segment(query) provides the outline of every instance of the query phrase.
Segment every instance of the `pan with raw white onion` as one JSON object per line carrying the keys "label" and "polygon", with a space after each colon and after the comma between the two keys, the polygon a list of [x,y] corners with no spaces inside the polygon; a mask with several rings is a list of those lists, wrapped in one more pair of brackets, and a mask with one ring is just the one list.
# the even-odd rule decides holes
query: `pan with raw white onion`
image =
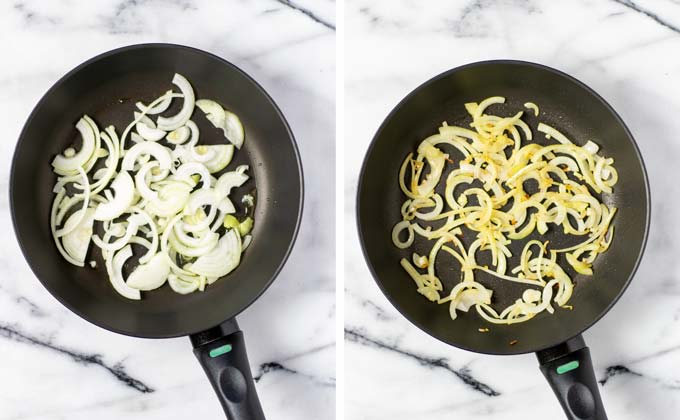
{"label": "pan with raw white onion", "polygon": [[110,51],[85,62],[60,79],[37,104],[19,137],[12,164],[10,184],[11,213],[18,241],[27,262],[44,287],[65,306],[92,323],[118,333],[149,338],[190,336],[196,356],[207,374],[229,418],[264,419],[248,363],[243,335],[234,319],[266,290],[276,277],[291,251],[301,218],[303,195],[302,171],[295,141],[283,115],[268,94],[248,75],[221,58],[193,48],[167,44],[141,44]]}

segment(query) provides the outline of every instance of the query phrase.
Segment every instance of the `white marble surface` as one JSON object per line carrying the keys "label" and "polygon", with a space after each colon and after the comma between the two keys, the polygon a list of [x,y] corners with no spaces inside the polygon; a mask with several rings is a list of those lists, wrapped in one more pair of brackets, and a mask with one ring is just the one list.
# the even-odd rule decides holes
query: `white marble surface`
{"label": "white marble surface", "polygon": [[[292,127],[300,147],[306,178],[305,216],[296,247],[283,272],[266,294],[238,318],[245,333],[254,374],[260,377],[257,386],[265,410],[271,419],[333,419],[335,414],[334,237],[331,229],[318,229],[320,221],[332,227],[336,208],[332,194],[327,194],[326,184],[334,177],[335,85],[335,1],[294,0],[300,11],[281,0],[236,1],[200,0],[15,1],[0,2],[0,122],[3,130],[0,145],[0,228],[5,239],[0,244],[0,420],[158,419],[223,418],[221,408],[191,351],[189,339],[143,340],[117,335],[96,327],[70,313],[42,288],[24,261],[12,233],[7,194],[9,168],[14,145],[24,121],[42,94],[64,73],[90,57],[117,47],[140,42],[169,42],[185,44],[215,53],[238,65],[261,83],[282,109]],[[313,260],[315,271],[308,269]]]}
{"label": "white marble surface", "polygon": [[[574,75],[603,95],[623,117],[639,143],[650,177],[653,210],[651,232],[646,254],[633,283],[615,308],[584,335],[592,353],[604,403],[611,419],[677,419],[680,408],[680,274],[680,225],[677,221],[680,187],[676,173],[680,159],[680,54],[680,2],[668,0],[579,0],[559,2],[550,0],[482,0],[429,2],[348,0],[346,4],[345,114],[347,122],[345,178],[346,186],[346,276],[345,412],[347,420],[457,419],[536,420],[565,418],[538,368],[534,355],[507,357],[485,356],[452,348],[429,337],[403,319],[381,294],[365,266],[355,231],[354,202],[358,171],[370,139],[391,108],[416,86],[442,71],[468,62],[496,58],[516,58],[543,63]],[[483,383],[500,395],[490,396],[463,381]]]}

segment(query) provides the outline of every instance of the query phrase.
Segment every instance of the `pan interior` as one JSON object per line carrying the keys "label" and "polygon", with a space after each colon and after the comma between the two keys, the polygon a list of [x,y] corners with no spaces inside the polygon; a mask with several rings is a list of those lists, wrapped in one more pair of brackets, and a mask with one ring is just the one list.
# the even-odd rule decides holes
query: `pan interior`
{"label": "pan interior", "polygon": [[[12,171],[10,189],[12,212],[15,228],[22,250],[35,274],[49,291],[70,309],[91,322],[117,332],[144,337],[167,337],[189,334],[212,327],[242,311],[264,291],[275,277],[292,247],[301,215],[302,187],[301,169],[293,137],[279,109],[255,82],[234,66],[210,54],[180,46],[155,44],[129,47],[99,56],[82,65],[64,77],[42,98],[27,122],[16,149]],[[254,217],[253,242],[243,255],[239,268],[201,292],[183,296],[173,292],[167,284],[160,289],[144,293],[141,301],[130,301],[118,295],[109,284],[101,257],[96,269],[75,267],[63,260],[53,243],[49,228],[49,212],[53,196],[51,189],[56,179],[49,164],[54,156],[76,140],[75,122],[86,112],[102,128],[113,123],[119,135],[131,120],[135,101],[141,100],[147,103],[174,86],[170,82],[175,72],[183,74],[192,83],[197,97],[214,99],[239,116],[245,126],[246,138],[244,146],[226,170],[231,170],[241,163],[250,165],[251,180],[232,199],[238,208],[241,195],[256,190],[257,198]],[[197,108],[192,118],[200,127],[200,144],[225,144],[222,132],[211,125]],[[180,98],[171,109],[163,115],[170,115],[181,106]],[[87,261],[100,254],[91,245]]]}
{"label": "pan interior", "polygon": [[[358,191],[358,225],[366,258],[378,284],[393,305],[413,323],[438,339],[461,348],[492,354],[513,354],[535,351],[555,345],[580,333],[602,316],[622,293],[635,271],[645,243],[649,212],[648,186],[642,160],[632,137],[615,112],[595,93],[579,82],[557,71],[531,63],[497,61],[479,63],[455,69],[433,79],[416,89],[395,108],[377,132],[365,160]],[[399,265],[400,258],[409,258],[414,250],[426,255],[433,243],[419,237],[412,248],[401,251],[391,243],[391,229],[401,219],[400,207],[405,199],[398,186],[399,166],[408,153],[414,151],[421,140],[435,132],[444,120],[450,125],[468,126],[470,120],[463,106],[465,102],[478,102],[490,96],[505,96],[506,104],[492,106],[487,112],[509,117],[522,109],[525,102],[535,102],[540,108],[539,119],[527,111],[523,119],[530,125],[539,144],[549,144],[535,128],[539,120],[554,127],[578,144],[593,140],[601,146],[601,153],[614,159],[620,177],[613,194],[603,196],[605,202],[619,209],[613,223],[615,230],[614,242],[608,251],[598,257],[593,267],[594,276],[584,276],[568,271],[576,286],[570,302],[574,310],[556,308],[555,314],[542,313],[527,322],[508,326],[488,324],[472,308],[469,313],[459,312],[456,321],[450,320],[448,304],[436,305],[417,293],[413,281]],[[525,286],[497,279],[477,270],[474,277],[494,291],[493,307],[502,309],[520,297]],[[441,252],[436,267],[444,286],[444,296],[460,278],[460,266]],[[577,243],[552,227],[546,238],[555,246]],[[512,243],[513,258],[507,264],[515,263],[524,245],[523,240]],[[462,156],[452,149],[445,150],[456,160]],[[481,327],[489,327],[489,333],[478,332]],[[473,240],[463,238],[467,246]]]}

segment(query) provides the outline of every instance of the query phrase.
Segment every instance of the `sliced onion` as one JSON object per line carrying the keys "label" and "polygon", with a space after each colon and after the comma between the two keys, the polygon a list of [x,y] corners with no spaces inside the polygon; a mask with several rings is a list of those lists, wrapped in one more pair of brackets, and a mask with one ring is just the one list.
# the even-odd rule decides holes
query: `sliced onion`
{"label": "sliced onion", "polygon": [[166,131],[156,128],[152,120],[140,113],[134,112],[135,118],[140,120],[135,126],[138,134],[145,140],[154,142],[162,139],[167,135]]}
{"label": "sliced onion", "polygon": [[182,97],[182,94],[173,94],[172,90],[165,91],[167,92],[155,101],[151,101],[154,102],[161,100],[156,105],[152,107],[148,107],[141,102],[136,102],[136,107],[141,111],[149,115],[154,115],[159,114],[165,111],[170,107],[173,97]]}
{"label": "sliced onion", "polygon": [[[73,217],[69,219],[62,229],[57,230],[52,234],[56,237],[63,236],[75,230],[81,223],[81,222],[86,215],[85,211],[89,205],[90,193],[90,189],[88,179],[86,174],[82,168],[78,168],[82,181],[81,188],[83,189],[81,213],[80,211],[77,217]],[[78,202],[78,200],[71,200],[72,205]]]}
{"label": "sliced onion", "polygon": [[135,193],[134,182],[128,172],[123,171],[115,178],[111,185],[111,189],[115,192],[113,199],[105,203],[100,204],[96,209],[94,216],[95,220],[99,220],[103,221],[108,220],[112,220],[124,213],[132,204],[135,198]]}
{"label": "sliced onion", "polygon": [[237,148],[240,149],[243,145],[245,133],[243,126],[239,118],[234,113],[224,110],[221,105],[214,101],[206,99],[202,99],[197,101],[196,102],[196,106],[206,114],[206,118],[217,128],[222,129],[226,138]]}
{"label": "sliced onion", "polygon": [[584,150],[591,154],[596,155],[599,150],[599,146],[595,143],[589,140],[588,140],[584,146],[583,147]]}
{"label": "sliced onion", "polygon": [[194,91],[187,79],[180,74],[176,73],[172,79],[172,83],[179,87],[184,98],[183,106],[179,113],[174,116],[169,118],[159,117],[157,121],[157,127],[162,130],[167,131],[172,131],[180,127],[186,123],[192,115],[195,103]]}
{"label": "sliced onion", "polygon": [[149,201],[154,201],[158,199],[158,195],[157,192],[151,189],[148,183],[147,176],[153,168],[158,168],[160,164],[156,161],[144,163],[135,176],[135,184],[137,191],[142,198]]}
{"label": "sliced onion", "polygon": [[198,275],[202,275],[208,277],[218,278],[226,275],[239,265],[241,253],[241,239],[239,234],[232,228],[220,239],[216,247],[209,253],[199,257],[191,266],[188,270]]}
{"label": "sliced onion", "polygon": [[145,141],[145,140],[142,136],[135,132],[131,132],[133,133],[130,133],[130,138],[133,143],[141,143]]}
{"label": "sliced onion", "polygon": [[168,282],[174,292],[181,294],[187,294],[195,292],[199,287],[200,283],[200,279],[198,276],[188,277],[180,277],[172,272],[168,278]]}
{"label": "sliced onion", "polygon": [[[90,117],[84,115],[76,125],[83,141],[79,151],[70,146],[51,163],[58,178],[53,190],[56,194],[50,214],[50,228],[57,249],[69,263],[83,267],[91,240],[100,248],[112,285],[117,292],[128,299],[141,299],[140,290],[147,291],[160,287],[168,280],[172,289],[181,294],[201,290],[238,266],[240,255],[252,238],[248,233],[252,224],[252,217],[237,223],[237,228],[221,233],[224,216],[237,211],[228,196],[234,187],[240,186],[248,179],[247,166],[241,165],[220,180],[210,174],[225,169],[233,157],[234,144],[199,145],[199,129],[190,119],[195,104],[193,89],[186,79],[176,74],[172,82],[182,90],[182,94],[167,92],[148,105],[138,102],[134,118],[119,138],[113,125],[101,131]],[[233,142],[240,146],[243,140],[243,129],[237,117],[219,107],[220,111],[208,119],[217,123]],[[121,268],[132,255],[132,243],[146,249],[126,283]],[[175,97],[184,97],[181,112],[170,118],[159,116],[156,123],[147,116],[165,112]],[[93,235],[94,221],[102,221],[103,236]],[[164,138],[175,146],[174,151],[158,143]],[[125,140],[129,136],[135,144],[126,152]],[[608,180],[612,173],[610,167],[604,167]],[[194,266],[210,275],[190,271]],[[191,193],[200,180],[202,188]],[[97,165],[100,159],[105,159],[103,167]],[[219,249],[220,259],[214,258]]]}
{"label": "sliced onion", "polygon": [[161,254],[157,254],[151,258],[149,262],[145,264],[141,264],[131,273],[126,282],[128,286],[134,289],[145,291],[148,291],[156,289],[162,286],[166,281],[170,273],[170,267],[165,257]]}
{"label": "sliced onion", "polygon": [[149,231],[146,237],[151,237],[152,241],[147,244],[143,244],[148,250],[146,254],[139,258],[139,262],[142,264],[149,262],[158,251],[159,243],[159,233],[156,224],[150,215],[139,207],[133,206],[130,210],[140,216],[140,226],[139,230],[142,230],[143,223],[147,224]]}
{"label": "sliced onion", "polygon": [[[392,238],[393,242],[398,248],[403,249],[410,247],[413,243],[415,237],[413,227],[409,221],[403,221],[396,224],[392,232]],[[402,241],[398,238],[403,230],[407,230],[407,237],[405,241]]]}
{"label": "sliced onion", "polygon": [[135,162],[141,154],[153,156],[159,163],[160,168],[169,170],[171,166],[171,157],[169,149],[157,143],[150,142],[136,143],[132,148],[127,151],[122,163],[122,169],[128,171],[133,170]]}
{"label": "sliced onion", "polygon": [[445,161],[448,156],[440,151],[439,149],[427,142],[423,142],[419,147],[419,153],[423,154],[427,160],[430,168],[430,171],[425,180],[421,184],[417,186],[417,192],[419,197],[427,196],[432,192],[439,181],[445,164]]}
{"label": "sliced onion", "polygon": [[243,237],[242,251],[244,251],[248,248],[252,241],[252,235],[247,235]]}
{"label": "sliced onion", "polygon": [[193,246],[186,245],[179,240],[176,235],[169,236],[169,242],[173,249],[177,251],[180,254],[189,257],[199,257],[207,254],[213,250],[218,243],[219,235],[213,232],[209,232],[204,235],[200,244]]}
{"label": "sliced onion", "polygon": [[223,109],[221,105],[214,101],[207,99],[201,99],[196,101],[195,106],[205,113],[206,119],[212,123],[215,127],[220,128],[224,127],[226,120],[225,110]]}
{"label": "sliced onion", "polygon": [[149,213],[159,217],[171,217],[181,211],[186,205],[188,201],[192,187],[182,182],[174,182],[160,188],[158,191],[158,198],[149,202],[145,208]]}
{"label": "sliced onion", "polygon": [[[63,246],[65,251],[75,260],[84,263],[92,234],[94,219],[94,209],[89,208],[85,210],[80,209],[69,218],[66,222],[67,226],[72,218],[80,221],[73,230],[62,237]],[[84,218],[78,213],[85,212]]]}
{"label": "sliced onion", "polygon": [[240,120],[237,115],[231,112],[225,110],[225,114],[226,118],[225,123],[223,129],[225,136],[237,149],[241,148],[244,142],[245,136],[245,131],[243,126]]}
{"label": "sliced onion", "polygon": [[184,209],[184,215],[193,215],[200,209],[205,206],[209,206],[210,210],[206,217],[198,223],[191,225],[186,225],[185,229],[190,232],[197,232],[208,229],[215,217],[218,209],[218,203],[221,201],[218,195],[215,194],[215,191],[208,189],[201,189],[191,193],[191,195]]}
{"label": "sliced onion", "polygon": [[55,171],[60,174],[72,174],[77,172],[78,168],[82,168],[92,156],[96,149],[96,137],[98,134],[90,124],[86,120],[84,116],[77,122],[76,127],[82,138],[82,145],[79,151],[69,158],[62,155],[57,155],[52,162]]}
{"label": "sliced onion", "polygon": [[139,290],[132,288],[125,283],[122,272],[122,268],[125,263],[132,255],[131,247],[129,245],[118,251],[111,259],[106,259],[106,267],[110,282],[116,291],[122,296],[132,300],[141,300],[141,295]]}
{"label": "sliced onion", "polygon": [[203,165],[196,162],[190,162],[182,165],[176,170],[175,175],[178,179],[183,180],[191,180],[191,175],[196,174],[200,175],[203,189],[210,189],[212,182],[211,178],[210,173],[207,168]]}
{"label": "sliced onion", "polygon": [[[592,192],[609,194],[618,178],[611,159],[599,155],[600,147],[590,140],[581,147],[553,127],[540,122],[537,130],[558,143],[544,146],[535,143],[522,145],[521,133],[526,141],[532,140],[533,134],[519,112],[507,118],[486,113],[489,106],[506,102],[504,97],[490,97],[479,103],[464,104],[476,132],[444,123],[438,133],[422,140],[415,154],[408,154],[400,168],[398,181],[405,198],[400,211],[402,220],[396,223],[392,231],[392,242],[401,250],[413,246],[417,235],[436,242],[429,247],[429,255],[421,257],[413,252],[414,265],[428,270],[423,275],[406,259],[401,259],[401,265],[415,283],[417,292],[434,302],[449,304],[451,319],[457,319],[459,311],[468,311],[473,305],[484,320],[499,324],[513,324],[527,321],[543,311],[554,313],[553,303],[563,307],[572,295],[573,283],[561,265],[560,254],[578,274],[593,275],[592,265],[599,254],[607,250],[613,234],[612,218],[616,210],[602,203]],[[530,286],[515,302],[499,312],[491,307],[491,291],[475,280],[475,270],[493,275],[499,281],[509,281]],[[588,236],[585,240],[569,248],[552,249],[547,241],[527,240],[517,267],[508,269],[512,241],[521,240],[536,232],[540,235],[560,226],[567,235]],[[442,298],[443,287],[435,272],[436,259],[440,249],[450,254],[460,266],[461,280]],[[436,146],[441,144],[451,146],[462,153],[463,160],[453,161]],[[443,196],[437,192],[447,161],[455,167],[447,176]],[[492,267],[478,265],[475,254],[489,251]],[[466,248],[457,236],[462,235],[461,226],[466,227],[465,237],[473,236],[471,245]],[[535,180],[538,189],[529,193],[523,189],[526,180]],[[539,116],[538,105],[526,102],[526,106]],[[476,179],[483,187],[470,186]],[[456,190],[463,186],[467,189],[461,193]],[[507,269],[514,275],[505,275]]]}
{"label": "sliced onion", "polygon": [[190,247],[200,247],[204,245],[209,242],[214,242],[213,247],[220,235],[214,236],[212,232],[205,230],[197,232],[192,237],[184,228],[186,222],[178,221],[173,227],[173,235],[183,244]]}
{"label": "sliced onion", "polygon": [[537,130],[540,132],[542,132],[551,138],[555,139],[557,141],[562,144],[569,145],[573,144],[568,138],[558,131],[550,126],[543,123],[539,123]]}
{"label": "sliced onion", "polygon": [[524,104],[524,107],[533,110],[535,116],[538,117],[539,115],[539,108],[535,103],[531,102],[528,102]]}
{"label": "sliced onion", "polygon": [[167,134],[166,139],[170,144],[180,145],[186,142],[189,138],[191,134],[190,128],[185,125],[178,128],[174,130]]}
{"label": "sliced onion", "polygon": [[219,203],[218,205],[218,209],[228,214],[237,212],[236,211],[234,205],[228,197],[224,197]]}
{"label": "sliced onion", "polygon": [[111,243],[105,241],[101,239],[96,235],[92,237],[93,242],[101,249],[107,251],[115,251],[122,248],[130,243],[131,238],[136,235],[140,225],[144,223],[144,220],[140,218],[135,215],[135,216],[128,218],[129,221],[126,228],[125,233],[123,236]]}
{"label": "sliced onion", "polygon": [[225,173],[219,178],[215,185],[215,194],[219,197],[225,197],[229,195],[231,190],[236,187],[240,187],[242,185],[249,179],[248,175],[244,173],[247,169],[247,165],[246,167],[239,167],[237,170]]}
{"label": "sliced onion", "polygon": [[193,161],[200,162],[204,164],[216,158],[216,150],[212,148],[208,148],[207,146],[197,146],[199,147],[194,147],[189,150],[189,153]]}
{"label": "sliced onion", "polygon": [[83,267],[85,262],[74,259],[69,253],[67,253],[64,249],[59,238],[55,235],[56,229],[56,217],[60,202],[64,199],[66,193],[66,189],[61,189],[57,194],[53,202],[52,207],[50,218],[50,227],[53,239],[58,250],[64,259],[68,262],[74,265]]}
{"label": "sliced onion", "polygon": [[206,155],[207,153],[213,157],[202,164],[207,168],[210,173],[216,173],[226,168],[231,161],[234,153],[234,145],[213,145],[211,146],[198,146],[198,148],[203,147],[207,149]]}
{"label": "sliced onion", "polygon": [[105,162],[105,167],[98,170],[93,176],[96,182],[92,184],[92,194],[96,194],[105,188],[106,186],[115,175],[119,156],[118,155],[117,146],[118,141],[111,138],[108,131],[100,134],[102,139],[109,149],[109,154]]}

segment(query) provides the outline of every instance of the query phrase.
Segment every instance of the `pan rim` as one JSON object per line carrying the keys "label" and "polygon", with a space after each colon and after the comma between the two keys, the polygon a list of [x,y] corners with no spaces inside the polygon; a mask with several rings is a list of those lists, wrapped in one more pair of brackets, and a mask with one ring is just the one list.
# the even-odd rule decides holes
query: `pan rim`
{"label": "pan rim", "polygon": [[[251,82],[267,101],[283,124],[293,150],[298,171],[298,176],[300,196],[298,203],[297,217],[291,238],[281,260],[264,286],[251,300],[232,315],[229,319],[233,319],[248,308],[266,292],[281,272],[291,253],[298,236],[303,214],[305,192],[304,187],[304,174],[300,154],[295,137],[287,120],[277,104],[264,88],[252,77],[236,65],[217,55],[198,48],[180,44],[168,43],[138,43],[116,48],[99,54],[81,63],[59,78],[37,101],[22,128],[15,146],[10,168],[9,187],[9,205],[14,233],[24,258],[34,276],[49,293],[64,306],[79,317],[90,323],[115,333],[133,337],[154,339],[183,337],[204,331],[216,326],[212,325],[197,329],[172,333],[144,334],[139,334],[133,331],[118,328],[99,319],[95,320],[86,315],[76,305],[72,305],[51,289],[37,274],[31,262],[30,255],[18,231],[18,226],[14,209],[14,194],[15,174],[17,163],[16,156],[23,142],[28,128],[32,123],[44,101],[52,95],[54,91],[85,68],[97,62],[115,55],[135,50],[156,48],[173,50],[184,50],[211,58],[232,69]],[[229,320],[225,319],[220,322]]]}
{"label": "pan rim", "polygon": [[[638,145],[632,133],[620,116],[608,102],[594,90],[584,83],[569,74],[543,64],[523,60],[505,59],[494,59],[473,62],[455,67],[438,74],[425,81],[412,90],[397,103],[387,115],[374,134],[365,153],[358,179],[355,203],[356,228],[358,233],[360,245],[364,259],[375,282],[384,296],[397,311],[413,325],[430,336],[444,343],[460,349],[482,354],[495,355],[514,355],[538,352],[556,346],[573,338],[583,333],[605,316],[618,301],[628,288],[638,269],[646,248],[651,218],[651,203],[649,179],[644,161]],[[643,183],[645,187],[645,194],[644,201],[646,213],[642,243],[634,264],[623,286],[616,295],[601,312],[588,323],[577,333],[550,344],[538,346],[529,350],[517,350],[509,345],[505,351],[482,350],[445,340],[418,323],[414,318],[404,311],[394,299],[390,296],[380,280],[378,273],[369,257],[362,229],[361,206],[361,192],[369,157],[373,151],[379,137],[398,111],[417,94],[433,83],[466,69],[492,65],[509,65],[531,67],[554,74],[580,87],[599,102],[607,109],[622,128],[632,144],[638,161],[642,170]]]}

